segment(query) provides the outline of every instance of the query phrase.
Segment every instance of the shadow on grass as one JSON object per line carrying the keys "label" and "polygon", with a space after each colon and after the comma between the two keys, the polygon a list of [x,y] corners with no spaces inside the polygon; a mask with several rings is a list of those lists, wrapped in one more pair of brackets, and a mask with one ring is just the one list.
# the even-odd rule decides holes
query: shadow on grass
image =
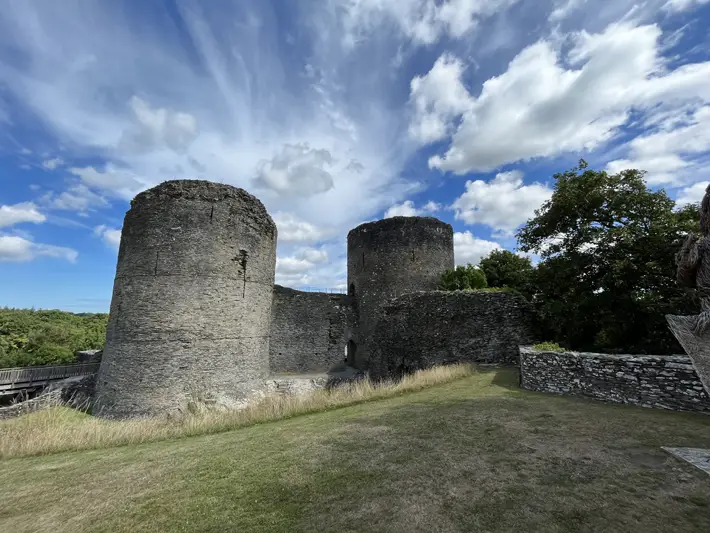
{"label": "shadow on grass", "polygon": [[490,372],[494,373],[494,377],[492,381],[493,385],[512,391],[520,391],[520,375],[519,368],[515,366],[504,366],[502,367],[487,369],[481,369],[481,372]]}

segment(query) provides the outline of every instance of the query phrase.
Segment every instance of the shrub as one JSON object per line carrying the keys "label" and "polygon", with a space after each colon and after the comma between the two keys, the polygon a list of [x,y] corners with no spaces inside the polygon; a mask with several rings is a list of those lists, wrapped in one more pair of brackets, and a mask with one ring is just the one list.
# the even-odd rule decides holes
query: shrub
{"label": "shrub", "polygon": [[558,344],[553,342],[544,342],[542,343],[536,344],[532,347],[538,351],[546,351],[563,352],[568,351],[562,347]]}
{"label": "shrub", "polygon": [[480,269],[470,264],[464,267],[460,265],[455,268],[446,270],[442,275],[439,284],[439,289],[447,291],[483,289],[487,287],[487,282],[484,272]]}

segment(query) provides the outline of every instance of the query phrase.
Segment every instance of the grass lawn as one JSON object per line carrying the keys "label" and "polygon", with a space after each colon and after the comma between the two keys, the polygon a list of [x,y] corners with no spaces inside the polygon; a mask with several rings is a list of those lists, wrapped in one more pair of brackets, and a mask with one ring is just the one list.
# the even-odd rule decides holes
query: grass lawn
{"label": "grass lawn", "polygon": [[710,532],[710,476],[660,450],[660,446],[710,447],[710,416],[613,405],[517,390],[516,370],[490,370],[452,383],[401,396],[215,434],[120,447],[0,461],[0,531],[15,532],[257,532],[369,532],[530,531],[677,532]]}

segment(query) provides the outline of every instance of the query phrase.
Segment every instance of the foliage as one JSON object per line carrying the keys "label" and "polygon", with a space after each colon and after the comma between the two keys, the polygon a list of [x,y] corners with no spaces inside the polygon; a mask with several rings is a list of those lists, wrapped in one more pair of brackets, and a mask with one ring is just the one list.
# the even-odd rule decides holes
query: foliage
{"label": "foliage", "polygon": [[534,271],[530,258],[520,256],[507,250],[493,250],[489,255],[480,261],[479,266],[484,273],[489,287],[497,287],[502,288],[507,287],[516,290],[525,296],[530,297],[532,290],[532,279]]}
{"label": "foliage", "polygon": [[77,314],[55,310],[39,310],[0,308],[0,367],[30,366],[52,364],[67,364],[76,361],[75,352],[79,350],[101,348],[105,341],[108,314],[91,314],[87,313]]}
{"label": "foliage", "polygon": [[693,314],[698,310],[690,295],[676,284],[674,257],[685,234],[698,228],[699,210],[697,204],[674,210],[675,203],[663,190],[651,191],[645,186],[643,170],[626,170],[616,174],[590,170],[582,159],[578,167],[554,176],[556,181],[551,199],[544,204],[518,233],[519,249],[538,253],[542,259],[535,270],[534,278],[535,292],[533,300],[550,337],[576,350],[665,354],[682,352],[665,322],[664,314]]}
{"label": "foliage", "polygon": [[558,344],[553,342],[544,342],[537,344],[533,345],[533,348],[538,351],[546,351],[563,352],[568,351],[562,347]]}
{"label": "foliage", "polygon": [[487,282],[484,272],[480,269],[470,264],[464,267],[460,265],[453,269],[447,269],[442,275],[439,284],[439,289],[447,291],[466,290],[481,289],[487,287]]}

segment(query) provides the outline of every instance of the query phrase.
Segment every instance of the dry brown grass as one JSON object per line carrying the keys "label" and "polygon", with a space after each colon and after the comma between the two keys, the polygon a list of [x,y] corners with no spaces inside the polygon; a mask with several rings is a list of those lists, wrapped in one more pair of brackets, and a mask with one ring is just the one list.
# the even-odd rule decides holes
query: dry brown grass
{"label": "dry brown grass", "polygon": [[374,384],[367,379],[347,384],[328,391],[322,390],[300,396],[272,394],[240,411],[205,410],[178,418],[116,421],[94,417],[66,407],[54,407],[30,413],[21,417],[0,422],[0,458],[20,457],[137,444],[175,438],[223,432],[264,422],[279,420],[305,414],[325,411],[354,404],[396,396],[403,393],[414,392],[434,385],[446,383],[472,375],[476,371],[472,365],[456,364],[423,370],[407,376],[397,382],[385,382]]}

